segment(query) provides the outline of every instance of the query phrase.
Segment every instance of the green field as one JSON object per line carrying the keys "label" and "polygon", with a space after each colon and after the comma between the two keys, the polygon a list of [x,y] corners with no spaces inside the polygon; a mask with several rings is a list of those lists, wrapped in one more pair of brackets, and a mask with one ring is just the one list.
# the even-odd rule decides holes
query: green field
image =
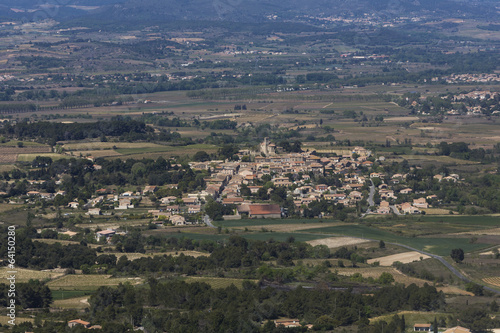
{"label": "green field", "polygon": [[338,220],[328,219],[320,219],[322,220],[314,219],[302,219],[246,219],[231,221],[218,221],[214,222],[216,226],[227,227],[232,227],[239,228],[237,227],[258,226],[271,225],[276,224],[276,225],[299,224],[309,224],[307,223],[314,224],[321,223],[321,221],[325,223],[338,222]]}
{"label": "green field", "polygon": [[197,145],[181,146],[160,146],[152,147],[132,148],[128,148],[116,149],[116,153],[117,152],[123,155],[128,155],[150,153],[165,153],[169,152],[178,153],[183,155],[188,154],[193,154],[199,151],[215,151],[218,147],[213,145],[203,144],[195,144]]}
{"label": "green field", "polygon": [[58,300],[62,300],[74,298],[92,294],[88,291],[78,290],[52,290],[52,296],[54,301]]}
{"label": "green field", "polygon": [[479,226],[490,227],[500,227],[500,216],[493,216],[489,215],[479,216],[446,216],[422,216],[417,219],[427,222],[439,222],[452,224],[467,225]]}
{"label": "green field", "polygon": [[97,289],[102,286],[117,286],[121,283],[129,283],[134,285],[142,282],[142,279],[138,278],[113,278],[109,275],[67,275],[62,277],[55,280],[50,281],[47,285],[51,290],[60,290],[81,292],[84,291],[93,291]]}
{"label": "green field", "polygon": [[54,153],[31,153],[27,154],[19,154],[17,160],[17,161],[22,162],[31,162],[38,156],[45,157],[49,157],[53,160],[64,159],[71,158],[71,156]]}
{"label": "green field", "polygon": [[[246,281],[246,280],[242,279],[225,278],[203,277],[190,277],[185,279],[185,281],[189,283],[198,282],[205,283],[209,284],[212,288],[216,289],[220,289],[229,287],[232,285],[240,289],[244,288],[243,287],[243,282]],[[247,280],[256,283],[258,281],[254,280]]]}
{"label": "green field", "polygon": [[[276,241],[286,241],[292,236],[297,241],[303,241],[303,242],[327,237],[329,236],[324,235],[305,233],[299,233],[263,232],[259,232],[257,233],[249,233],[237,234],[240,236],[248,239],[266,241],[272,239]],[[165,237],[186,238],[200,241],[204,240],[223,241],[230,237],[231,233],[213,234],[182,233],[173,233],[171,234],[164,234]]]}
{"label": "green field", "polygon": [[404,237],[386,231],[362,225],[347,225],[343,226],[338,226],[314,229],[303,230],[302,233],[314,233],[315,235],[322,234],[324,238],[333,235],[339,235],[364,238],[378,240],[406,245],[417,249],[430,252],[439,255],[445,256],[449,255],[452,249],[460,247],[466,252],[470,252],[491,246],[490,244],[472,243],[468,243],[468,239],[448,238],[435,238],[427,237],[423,238],[411,237]]}
{"label": "green field", "polygon": [[[404,315],[407,327],[412,327],[417,323],[421,324],[425,324],[432,323],[436,317],[437,321],[446,316],[444,314],[435,312],[428,312],[406,311],[402,311],[396,314],[400,316]],[[390,322],[395,314],[386,315],[370,319],[370,322],[376,322],[382,320],[387,321],[385,322]]]}

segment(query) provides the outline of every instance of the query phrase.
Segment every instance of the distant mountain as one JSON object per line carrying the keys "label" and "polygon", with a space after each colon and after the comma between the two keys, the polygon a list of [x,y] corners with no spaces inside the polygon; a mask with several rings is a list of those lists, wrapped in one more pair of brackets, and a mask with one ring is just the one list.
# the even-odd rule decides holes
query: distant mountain
{"label": "distant mountain", "polygon": [[372,14],[382,17],[391,17],[411,14],[418,15],[434,13],[445,17],[471,15],[483,17],[489,14],[498,15],[494,9],[495,0],[478,0],[474,1],[456,0],[285,0],[182,0],[128,0],[112,7],[111,12],[119,17],[149,16],[154,17],[162,16],[172,18],[186,20],[201,19],[205,20],[256,21],[266,20],[271,15],[277,15],[276,19],[293,19],[298,16],[309,15],[323,15],[328,16],[340,14],[358,16],[366,14]]}
{"label": "distant mountain", "polygon": [[[341,15],[362,16],[366,14],[384,18],[413,15],[435,15],[442,18],[451,17],[481,17],[498,18],[499,14],[495,7],[499,5],[496,0],[477,0],[473,1],[461,0],[181,0],[73,0],[66,6],[58,6],[56,10],[51,10],[38,0],[2,0],[0,7],[0,16],[25,17],[35,16],[35,12],[44,12],[59,20],[77,16],[86,16],[108,20],[122,20],[126,19],[143,20],[153,19],[172,20],[219,20],[237,22],[261,22],[270,20],[283,20],[292,21],[297,20],[307,15],[314,16],[327,16]],[[24,12],[11,11],[11,7],[18,10],[29,10]]]}

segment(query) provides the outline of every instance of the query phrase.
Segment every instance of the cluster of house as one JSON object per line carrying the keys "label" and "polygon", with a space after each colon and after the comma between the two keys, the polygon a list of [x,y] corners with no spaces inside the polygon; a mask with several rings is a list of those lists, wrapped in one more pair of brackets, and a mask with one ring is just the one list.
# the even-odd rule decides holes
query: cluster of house
{"label": "cluster of house", "polygon": [[[360,201],[366,199],[366,184],[377,177],[381,182],[377,189],[381,201],[374,213],[383,214],[416,214],[429,207],[428,203],[438,198],[433,195],[422,196],[397,205],[390,204],[401,195],[412,194],[413,189],[403,187],[408,174],[396,174],[389,176],[383,173],[373,172],[369,175],[363,172],[373,166],[371,152],[361,147],[356,147],[341,154],[329,157],[319,157],[312,152],[284,153],[282,149],[266,139],[260,144],[260,152],[240,151],[241,157],[253,154],[253,158],[241,159],[237,162],[223,161],[192,162],[190,166],[194,170],[210,170],[210,175],[204,179],[206,186],[203,190],[187,194],[182,198],[168,196],[159,198],[157,208],[148,211],[158,224],[168,221],[178,226],[199,222],[205,197],[211,197],[225,205],[235,205],[237,209],[225,219],[238,219],[245,215],[251,218],[280,218],[286,213],[280,206],[267,203],[254,203],[242,194],[243,187],[252,194],[263,194],[262,178],[270,179],[274,186],[287,188],[287,196],[292,196],[297,210],[301,211],[314,201],[325,200],[334,204],[341,204],[347,207],[354,207]],[[99,189],[92,198],[85,203],[74,201],[67,204],[71,208],[85,208],[88,216],[111,215],[111,211],[102,211],[103,204],[116,210],[127,210],[135,207],[134,203],[143,200],[147,203],[150,195],[156,193],[159,187],[149,185],[135,192],[129,191],[117,194],[113,189]],[[339,175],[340,185],[315,184],[312,178],[316,175],[329,175]],[[36,191],[29,191],[28,196],[51,199],[58,195],[65,195],[64,191],[49,194]],[[454,174],[447,176],[435,175],[434,180],[458,182],[460,176]],[[170,184],[163,187],[176,188],[177,184]],[[271,194],[272,189],[268,189],[266,194]],[[254,160],[245,163],[241,160]]]}
{"label": "cluster of house", "polygon": [[461,83],[481,83],[500,82],[500,75],[496,74],[454,74],[443,78],[446,82],[450,84]]}
{"label": "cluster of house", "polygon": [[[435,201],[439,200],[437,196],[433,194],[429,195],[425,195],[425,193],[417,193],[424,196],[417,198],[413,198],[411,202],[405,202],[394,205],[389,204],[391,200],[396,200],[398,197],[393,189],[390,189],[388,184],[383,183],[378,186],[378,193],[381,200],[380,204],[375,213],[382,214],[389,214],[393,213],[405,215],[408,214],[420,214],[424,208],[425,209],[430,208],[429,202]],[[440,182],[445,181],[456,182],[460,179],[458,174],[452,174],[448,176],[444,176],[439,173],[432,178]],[[388,182],[392,186],[399,184],[407,178],[408,174],[394,174]],[[398,193],[402,195],[408,195],[413,193],[413,189],[409,188],[401,188]],[[376,177],[384,181],[385,181],[385,174],[376,174],[372,173],[371,178]]]}
{"label": "cluster of house", "polygon": [[[282,326],[286,328],[294,328],[305,327],[309,330],[313,329],[313,325],[310,324],[306,325],[301,325],[299,319],[281,319],[277,320],[274,320],[276,327]],[[413,326],[413,331],[418,332],[433,332],[434,328],[432,324],[420,324],[418,323]],[[459,326],[451,328],[444,330],[445,331],[440,330],[441,333],[472,333],[469,329]]]}
{"label": "cluster of house", "polygon": [[[260,148],[261,155],[255,157],[253,162],[221,162],[214,165],[214,161],[202,163],[193,163],[191,167],[198,170],[211,168],[213,172],[211,179],[206,179],[207,185],[207,192],[224,204],[233,204],[237,206],[236,215],[246,214],[250,217],[270,218],[279,217],[283,213],[278,205],[264,204],[256,204],[244,199],[241,193],[242,186],[246,186],[253,195],[263,188],[258,182],[266,175],[272,176],[271,181],[277,187],[294,188],[288,192],[294,197],[294,202],[298,209],[306,206],[311,202],[324,199],[330,201],[347,205],[353,205],[364,198],[361,189],[364,185],[366,179],[357,172],[362,167],[370,167],[374,164],[368,160],[371,152],[361,147],[356,147],[348,155],[332,157],[319,157],[309,152],[299,153],[283,153],[283,149],[265,139]],[[346,175],[345,184],[340,189],[324,184],[312,184],[310,175],[323,175],[325,174],[341,174]],[[357,157],[353,158],[354,153]]]}

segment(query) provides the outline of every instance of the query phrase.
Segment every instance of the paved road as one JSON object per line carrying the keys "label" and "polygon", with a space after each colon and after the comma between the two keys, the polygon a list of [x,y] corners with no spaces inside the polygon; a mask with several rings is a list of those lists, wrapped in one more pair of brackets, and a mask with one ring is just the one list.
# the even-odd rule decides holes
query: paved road
{"label": "paved road", "polygon": [[373,206],[375,205],[374,200],[375,190],[375,186],[372,180],[371,181],[370,191],[369,193],[368,202],[369,206]]}
{"label": "paved road", "polygon": [[212,222],[208,215],[205,215],[203,218],[203,222],[209,227],[213,228],[217,228]]}
{"label": "paved road", "polygon": [[[388,243],[395,245],[411,250],[411,251],[415,251],[420,253],[431,257],[438,260],[439,261],[445,266],[456,276],[466,283],[473,282],[462,274],[461,272],[454,267],[442,257],[437,255],[416,249],[406,245],[395,243]],[[483,286],[484,289],[500,295],[500,291],[494,289],[486,286]]]}
{"label": "paved road", "polygon": [[370,207],[375,206],[374,199],[375,191],[375,187],[373,182],[371,179],[371,184],[368,199],[367,201],[369,206],[365,214],[370,214],[371,212]]}
{"label": "paved road", "polygon": [[401,214],[399,210],[393,205],[391,206],[389,206],[396,215],[404,215],[402,214]]}

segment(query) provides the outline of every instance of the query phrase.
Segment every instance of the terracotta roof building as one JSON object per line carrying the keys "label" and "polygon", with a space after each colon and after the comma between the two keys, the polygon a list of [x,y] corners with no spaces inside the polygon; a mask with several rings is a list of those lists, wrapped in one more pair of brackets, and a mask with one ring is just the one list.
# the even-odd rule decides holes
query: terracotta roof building
{"label": "terracotta roof building", "polygon": [[252,218],[281,218],[281,209],[279,205],[269,204],[252,204],[254,205],[249,205],[249,217]]}

